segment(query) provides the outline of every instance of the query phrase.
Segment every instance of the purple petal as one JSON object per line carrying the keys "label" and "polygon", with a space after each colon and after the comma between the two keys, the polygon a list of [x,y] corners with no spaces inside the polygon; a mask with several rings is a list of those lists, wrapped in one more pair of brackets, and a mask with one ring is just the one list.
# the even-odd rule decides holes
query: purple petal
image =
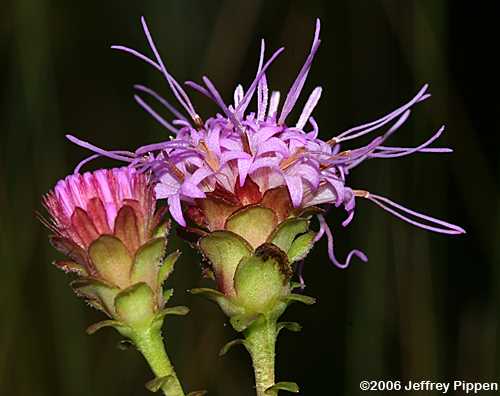
{"label": "purple petal", "polygon": [[302,182],[301,177],[297,176],[293,176],[285,175],[284,178],[286,182],[289,191],[293,206],[296,207],[300,207],[302,201],[303,193],[303,186]]}
{"label": "purple petal", "polygon": [[186,226],[186,224],[182,211],[180,199],[179,195],[174,195],[168,198],[168,200],[169,210],[174,220],[180,225],[184,227]]}

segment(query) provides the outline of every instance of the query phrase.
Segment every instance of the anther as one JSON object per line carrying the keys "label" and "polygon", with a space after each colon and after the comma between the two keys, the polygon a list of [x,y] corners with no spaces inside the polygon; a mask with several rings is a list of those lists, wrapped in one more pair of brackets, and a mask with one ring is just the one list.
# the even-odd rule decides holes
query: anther
{"label": "anther", "polygon": [[306,151],[304,147],[300,147],[289,157],[285,159],[284,159],[280,162],[280,166],[281,170],[285,170],[291,166],[299,160],[301,155]]}
{"label": "anther", "polygon": [[339,140],[335,137],[333,138],[332,138],[325,143],[329,144],[327,145],[334,146],[339,143]]}
{"label": "anther", "polygon": [[368,191],[364,190],[353,190],[353,192],[356,197],[369,198],[370,194]]}
{"label": "anther", "polygon": [[185,177],[183,173],[170,159],[166,158],[165,161],[169,167],[170,169],[174,174],[181,182],[184,181]]}
{"label": "anther", "polygon": [[203,129],[204,127],[203,121],[199,115],[198,114],[194,114],[192,117],[194,123],[196,128],[198,131]]}

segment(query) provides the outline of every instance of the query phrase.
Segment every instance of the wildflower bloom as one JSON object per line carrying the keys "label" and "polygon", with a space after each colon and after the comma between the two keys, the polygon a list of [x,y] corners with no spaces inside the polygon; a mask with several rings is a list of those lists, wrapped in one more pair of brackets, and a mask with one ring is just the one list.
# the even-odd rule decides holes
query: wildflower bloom
{"label": "wildflower bloom", "polygon": [[131,341],[147,360],[156,378],[145,385],[154,392],[161,388],[167,395],[184,395],[181,385],[164,349],[161,328],[166,314],[185,315],[189,310],[184,306],[164,308],[172,293],[172,289],[163,291],[163,284],[171,272],[179,253],[175,252],[165,258],[165,252],[169,223],[161,223],[164,211],[157,210],[154,186],[149,175],[139,172],[131,167],[111,169],[102,169],[82,174],[76,172],[57,183],[54,189],[44,196],[43,201],[50,218],[41,220],[54,234],[49,238],[54,247],[71,259],[56,261],[56,265],[67,272],[77,273],[78,277],[72,284],[74,291],[91,305],[107,314],[110,319],[93,324],[86,331],[91,334],[104,327],[112,327]]}
{"label": "wildflower bloom", "polygon": [[[202,77],[203,85],[188,80],[185,84],[212,100],[219,106],[221,112],[203,121],[194,108],[185,90],[170,74],[160,56],[144,19],[141,20],[153,57],[149,57],[128,47],[113,46],[118,50],[127,52],[150,64],[164,76],[172,92],[187,114],[183,115],[155,91],[142,85],[137,85],[135,98],[139,105],[172,134],[172,139],[141,147],[134,152],[108,152],[68,135],[68,139],[97,153],[92,158],[103,155],[124,161],[142,172],[151,171],[157,183],[155,190],[158,199],[167,199],[172,217],[183,227],[188,227],[187,220],[210,232],[226,229],[229,218],[243,209],[254,205],[271,209],[274,214],[267,233],[258,233],[250,243],[255,247],[266,241],[274,228],[288,218],[301,215],[310,208],[342,207],[348,214],[342,225],[347,226],[353,219],[357,199],[362,198],[370,201],[397,217],[420,228],[444,234],[459,234],[465,231],[460,227],[411,210],[384,197],[364,190],[351,188],[348,184],[348,176],[353,169],[368,159],[401,157],[417,153],[448,153],[451,149],[430,147],[443,133],[444,126],[439,128],[431,137],[415,148],[389,146],[385,143],[409,118],[412,108],[429,97],[427,84],[406,104],[377,120],[349,129],[326,141],[319,139],[319,127],[312,114],[322,94],[322,86],[312,89],[297,121],[290,121],[290,115],[302,93],[311,66],[320,44],[320,23],[318,19],[310,52],[282,104],[280,92],[270,90],[266,75],[267,70],[284,49],[279,49],[266,59],[264,40],[261,46],[260,57],[255,78],[246,90],[239,84],[235,90],[233,103],[227,104],[208,77]],[[334,253],[332,232],[321,212],[316,212],[321,227],[314,242],[327,235],[329,259],[338,267],[346,268],[354,255],[366,262],[366,256],[359,250],[350,251],[345,261],[338,260]],[[347,151],[341,148],[346,142],[378,132],[368,144]],[[164,106],[173,115],[173,120],[168,121],[147,103],[146,96]],[[252,111],[248,107],[256,97],[256,109]]]}
{"label": "wildflower bloom", "polygon": [[93,306],[105,312],[108,316],[124,321],[130,320],[129,313],[121,311],[115,303],[123,290],[130,296],[132,288],[144,294],[149,313],[157,312],[162,309],[166,301],[162,294],[161,285],[170,272],[178,252],[163,261],[168,223],[160,224],[163,212],[157,209],[154,188],[149,176],[130,167],[111,169],[103,169],[82,174],[73,174],[58,182],[53,190],[44,196],[43,201],[50,218],[41,220],[52,232],[50,239],[54,247],[70,258],[58,261],[55,265],[67,272],[76,273],[80,278],[71,283],[77,294],[83,297]]}
{"label": "wildflower bloom", "polygon": [[[107,170],[103,169],[82,174],[73,174],[58,182],[53,190],[46,194],[43,200],[51,219],[50,228],[54,233],[53,240],[61,241],[73,251],[86,250],[101,234],[113,235],[121,239],[131,254],[135,252],[139,246],[151,238],[152,231],[158,224],[159,219],[155,215],[156,202],[153,188],[146,175],[138,172],[134,168],[124,167]],[[88,272],[92,272],[93,268],[89,265],[85,265]]]}

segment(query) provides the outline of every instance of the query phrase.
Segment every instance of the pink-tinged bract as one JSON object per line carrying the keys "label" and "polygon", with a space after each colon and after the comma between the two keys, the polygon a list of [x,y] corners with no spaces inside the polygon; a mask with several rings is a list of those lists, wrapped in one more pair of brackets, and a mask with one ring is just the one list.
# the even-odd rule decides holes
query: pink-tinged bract
{"label": "pink-tinged bract", "polygon": [[[159,218],[155,213],[156,202],[153,184],[148,176],[130,167],[109,169],[102,169],[81,174],[73,174],[58,182],[52,191],[44,195],[43,202],[49,214],[49,220],[44,220],[53,233],[53,241],[63,241],[64,246],[74,246],[79,250],[85,251],[97,239],[102,235],[113,235],[119,237],[133,255],[136,249],[150,238],[154,228],[158,225]],[[59,247],[61,242],[56,242]]]}

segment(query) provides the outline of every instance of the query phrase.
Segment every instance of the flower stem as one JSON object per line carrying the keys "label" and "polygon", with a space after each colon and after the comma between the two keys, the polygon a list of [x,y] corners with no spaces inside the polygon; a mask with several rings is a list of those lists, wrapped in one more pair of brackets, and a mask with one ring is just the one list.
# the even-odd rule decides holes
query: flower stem
{"label": "flower stem", "polygon": [[245,345],[251,356],[254,369],[256,389],[257,396],[276,396],[279,392],[271,390],[265,393],[266,390],[275,384],[275,346],[277,335],[277,328],[276,321],[268,318],[262,317],[245,330],[245,336],[246,338]]}
{"label": "flower stem", "polygon": [[170,377],[161,388],[164,394],[170,396],[185,396],[184,391],[166,352],[161,333],[161,329],[155,326],[152,326],[138,331],[136,330],[131,338],[134,343],[146,360],[157,378]]}

